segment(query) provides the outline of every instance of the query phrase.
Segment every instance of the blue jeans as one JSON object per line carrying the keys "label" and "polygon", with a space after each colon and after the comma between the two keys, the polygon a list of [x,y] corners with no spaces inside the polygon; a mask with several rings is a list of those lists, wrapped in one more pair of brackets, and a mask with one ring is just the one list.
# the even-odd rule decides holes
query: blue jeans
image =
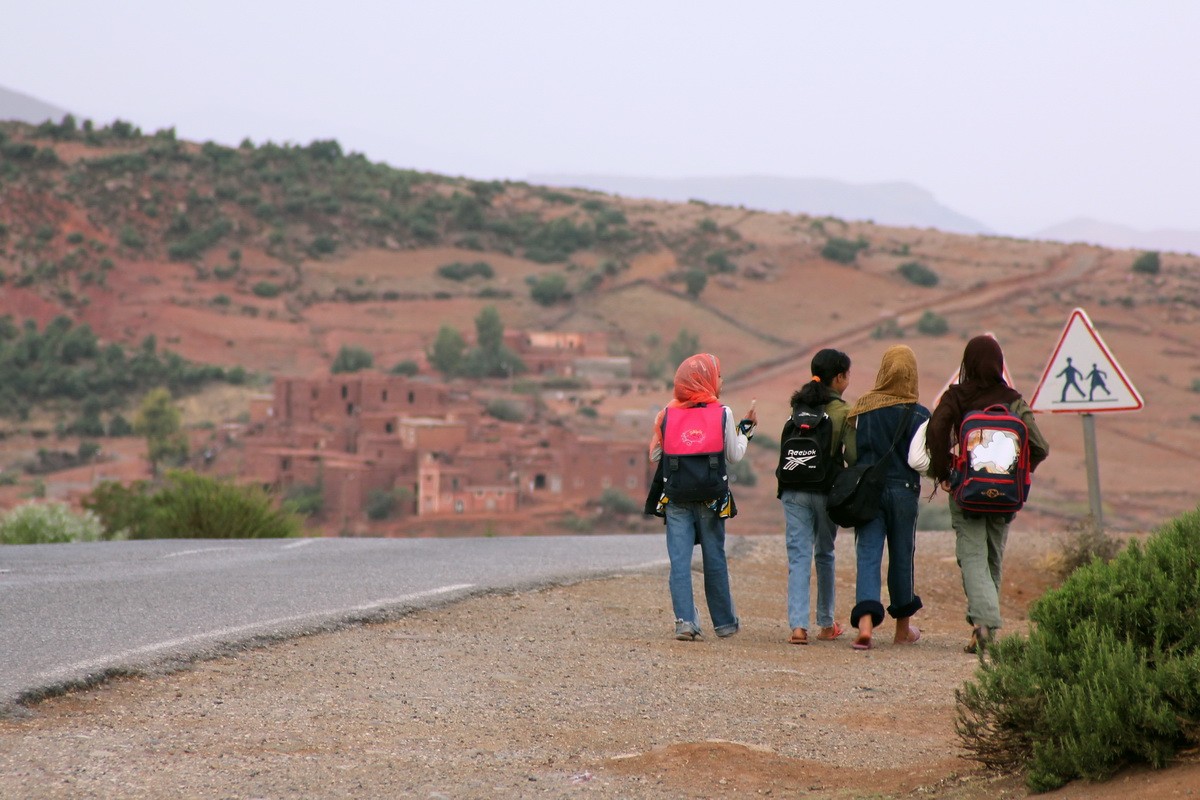
{"label": "blue jeans", "polygon": [[920,597],[915,594],[914,569],[919,491],[919,483],[888,479],[882,494],[880,515],[865,525],[855,529],[857,566],[856,583],[856,604],[851,616],[851,625],[857,627],[861,617],[870,615],[875,625],[882,623],[884,610],[881,601],[881,577],[883,550],[886,542],[888,553],[887,585],[890,603],[886,612],[896,619],[911,617],[923,605]]}
{"label": "blue jeans", "polygon": [[671,564],[669,584],[675,618],[692,624],[696,632],[700,631],[693,595],[691,569],[692,554],[697,543],[701,546],[703,561],[705,596],[715,632],[720,636],[727,636],[737,632],[739,625],[731,595],[725,549],[725,521],[703,502],[685,503],[668,502],[665,511],[667,548]]}
{"label": "blue jeans", "polygon": [[817,579],[816,624],[824,629],[834,624],[835,586],[835,558],[834,551],[836,527],[826,514],[826,495],[786,489],[781,495],[785,519],[785,536],[788,559],[788,613],[789,627],[808,629],[810,619],[810,587],[812,566],[815,559]]}

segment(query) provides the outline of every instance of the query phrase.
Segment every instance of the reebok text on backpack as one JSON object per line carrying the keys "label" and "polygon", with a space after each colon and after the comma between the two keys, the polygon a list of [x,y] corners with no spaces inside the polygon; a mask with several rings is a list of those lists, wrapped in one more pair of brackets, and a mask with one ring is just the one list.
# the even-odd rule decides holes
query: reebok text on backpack
{"label": "reebok text on backpack", "polygon": [[782,439],[779,460],[776,473],[780,488],[822,493],[828,491],[837,470],[838,463],[832,452],[833,424],[823,405],[815,407],[799,404],[793,406],[789,430],[785,430]]}

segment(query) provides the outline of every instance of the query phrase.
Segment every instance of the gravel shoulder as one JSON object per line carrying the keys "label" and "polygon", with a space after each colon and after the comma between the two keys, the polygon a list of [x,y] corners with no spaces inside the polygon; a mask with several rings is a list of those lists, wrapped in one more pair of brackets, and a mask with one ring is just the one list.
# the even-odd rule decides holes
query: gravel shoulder
{"label": "gravel shoulder", "polygon": [[[1013,798],[1026,796],[1018,779],[986,775],[963,757],[954,732],[954,690],[971,676],[978,662],[961,651],[968,629],[951,533],[920,533],[917,588],[926,605],[916,619],[924,634],[917,646],[892,646],[888,622],[878,632],[874,651],[852,651],[849,638],[803,646],[786,645],[786,565],[782,535],[731,538],[731,582],[744,630],[732,639],[674,642],[665,570],[467,600],[384,623],[314,635],[196,664],[170,675],[126,678],[37,704],[22,718],[0,720],[0,796],[28,798],[123,797],[343,798],[348,797],[858,797]],[[1045,558],[1056,542],[1042,533],[1017,531],[1011,536],[1004,583],[1009,631],[1025,628],[1025,606],[1050,583]],[[1162,796],[1164,776],[1173,776],[1184,795],[1200,781],[1200,764],[1170,770],[1126,773],[1119,797]],[[852,536],[845,531],[839,540],[838,611],[843,625],[853,600]],[[1098,797],[1097,787],[1070,788],[1049,797]]]}

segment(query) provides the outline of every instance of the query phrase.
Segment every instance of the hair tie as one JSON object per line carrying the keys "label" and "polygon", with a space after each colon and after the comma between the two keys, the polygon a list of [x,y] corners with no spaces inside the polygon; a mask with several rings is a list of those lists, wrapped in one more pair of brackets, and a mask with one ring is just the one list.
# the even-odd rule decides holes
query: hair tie
{"label": "hair tie", "polygon": [[821,382],[821,378],[817,375],[813,375],[812,377],[812,381],[815,382]]}

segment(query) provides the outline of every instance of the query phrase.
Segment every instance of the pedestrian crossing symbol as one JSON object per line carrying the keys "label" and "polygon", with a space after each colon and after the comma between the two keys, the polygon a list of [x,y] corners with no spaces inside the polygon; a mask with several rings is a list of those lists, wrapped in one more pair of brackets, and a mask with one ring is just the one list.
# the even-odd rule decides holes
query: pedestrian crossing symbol
{"label": "pedestrian crossing symbol", "polygon": [[1142,399],[1098,334],[1083,309],[1077,308],[1073,312],[1051,357],[1030,403],[1032,410],[1059,413],[1083,413],[1136,410],[1143,408]]}

